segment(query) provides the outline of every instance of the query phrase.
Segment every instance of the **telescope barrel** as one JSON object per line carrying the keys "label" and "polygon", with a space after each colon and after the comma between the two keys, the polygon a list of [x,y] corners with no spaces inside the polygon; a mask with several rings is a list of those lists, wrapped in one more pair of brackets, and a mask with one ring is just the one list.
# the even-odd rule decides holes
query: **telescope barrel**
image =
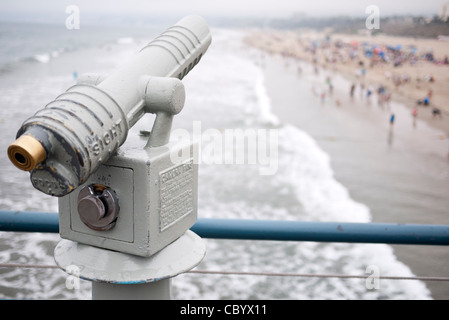
{"label": "telescope barrel", "polygon": [[[211,35],[206,22],[200,16],[187,16],[171,27],[144,47],[140,51],[131,61],[96,84],[78,83],[67,90],[23,123],[17,134],[17,140],[8,147],[8,155],[12,163],[22,170],[30,171],[30,176],[33,186],[44,193],[55,196],[63,196],[71,192],[81,184],[125,142],[129,129],[147,112],[155,113],[162,110],[147,104],[152,88],[148,77],[162,77],[182,79],[199,61],[211,43]],[[175,111],[165,110],[169,114]]]}

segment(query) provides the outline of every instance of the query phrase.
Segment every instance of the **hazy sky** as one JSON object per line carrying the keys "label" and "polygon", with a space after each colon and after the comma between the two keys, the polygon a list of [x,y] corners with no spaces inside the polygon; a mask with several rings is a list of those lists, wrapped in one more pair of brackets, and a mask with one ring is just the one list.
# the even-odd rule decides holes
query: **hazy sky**
{"label": "hazy sky", "polygon": [[412,0],[408,1],[400,0],[311,0],[304,1],[292,0],[167,0],[160,1],[152,0],[123,0],[119,1],[93,0],[0,0],[0,16],[13,15],[21,15],[36,16],[65,14],[65,9],[69,4],[77,5],[80,9],[81,14],[92,15],[100,14],[105,15],[113,14],[117,15],[138,13],[142,15],[146,14],[150,15],[161,14],[180,15],[193,13],[210,16],[288,17],[295,13],[304,13],[310,16],[349,15],[356,16],[364,16],[366,6],[371,5],[378,5],[381,14],[387,15],[398,14],[429,15],[437,14],[441,4],[447,2],[443,0]]}

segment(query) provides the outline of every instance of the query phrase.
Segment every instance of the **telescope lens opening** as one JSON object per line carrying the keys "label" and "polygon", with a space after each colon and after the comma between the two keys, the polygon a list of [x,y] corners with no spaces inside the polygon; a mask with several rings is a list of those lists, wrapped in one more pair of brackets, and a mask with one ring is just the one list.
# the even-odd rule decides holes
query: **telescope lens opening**
{"label": "telescope lens opening", "polygon": [[19,163],[24,165],[24,163],[25,165],[27,161],[26,159],[23,155],[19,153],[15,153],[14,157]]}

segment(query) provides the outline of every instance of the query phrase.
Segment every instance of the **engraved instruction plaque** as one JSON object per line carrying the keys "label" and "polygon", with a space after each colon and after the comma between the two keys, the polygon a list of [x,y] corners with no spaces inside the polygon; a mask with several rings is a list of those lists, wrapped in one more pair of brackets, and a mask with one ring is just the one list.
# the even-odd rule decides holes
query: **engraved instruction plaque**
{"label": "engraved instruction plaque", "polygon": [[160,172],[159,176],[160,186],[160,231],[163,231],[190,213],[194,210],[193,195],[193,159],[188,160],[188,161],[170,168],[164,171]]}

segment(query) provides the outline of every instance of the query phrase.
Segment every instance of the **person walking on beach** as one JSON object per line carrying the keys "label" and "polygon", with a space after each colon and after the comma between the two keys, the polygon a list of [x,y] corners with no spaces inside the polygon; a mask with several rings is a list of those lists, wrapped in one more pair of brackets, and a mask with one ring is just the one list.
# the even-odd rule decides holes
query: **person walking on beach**
{"label": "person walking on beach", "polygon": [[371,100],[370,98],[374,91],[373,87],[370,85],[367,90],[366,92],[366,96],[368,104],[369,105],[371,104]]}
{"label": "person walking on beach", "polygon": [[353,99],[355,90],[355,85],[353,82],[350,89],[350,95],[351,99]]}
{"label": "person walking on beach", "polygon": [[391,114],[390,119],[390,127],[388,137],[388,144],[391,146],[393,142],[393,127],[395,120],[395,114],[393,114],[395,113]]}
{"label": "person walking on beach", "polygon": [[326,95],[327,94],[323,91],[320,95],[322,105],[323,104],[324,104],[325,99]]}
{"label": "person walking on beach", "polygon": [[329,89],[329,94],[332,94],[333,90],[333,85],[331,80],[330,77],[327,77],[325,81],[325,82]]}
{"label": "person walking on beach", "polygon": [[432,112],[433,116],[433,119],[436,119],[438,116],[441,120],[442,118],[441,110],[437,108],[433,108]]}
{"label": "person walking on beach", "polygon": [[416,118],[417,120],[418,111],[416,107],[415,106],[412,112],[413,118],[413,127],[416,127]]}
{"label": "person walking on beach", "polygon": [[366,95],[367,99],[369,99],[372,93],[371,87],[370,86],[367,90]]}

